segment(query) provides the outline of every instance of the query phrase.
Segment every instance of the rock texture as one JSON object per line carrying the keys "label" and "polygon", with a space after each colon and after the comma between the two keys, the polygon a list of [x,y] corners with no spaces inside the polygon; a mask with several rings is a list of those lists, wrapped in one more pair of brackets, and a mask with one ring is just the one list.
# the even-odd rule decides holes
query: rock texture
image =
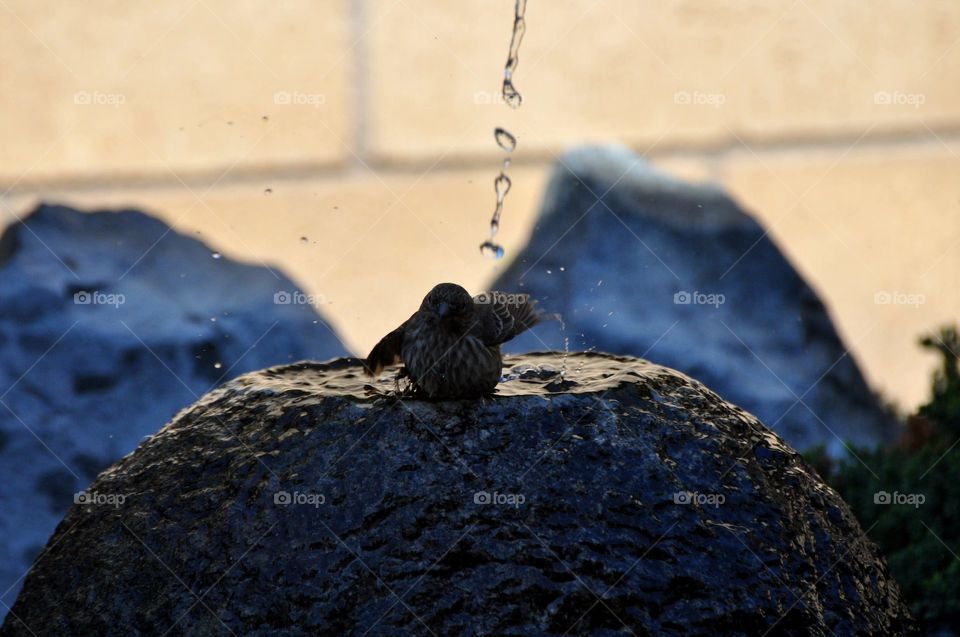
{"label": "rock texture", "polygon": [[0,618],[15,598],[22,577],[77,494],[105,467],[133,449],[140,440],[217,383],[253,369],[308,357],[324,358],[344,354],[338,340],[310,305],[274,304],[274,293],[295,291],[295,285],[282,274],[212,256],[212,251],[198,240],[178,234],[159,221],[135,210],[82,213],[62,206],[42,205],[0,237],[0,588]]}
{"label": "rock texture", "polygon": [[871,392],[854,360],[848,355],[821,300],[779,250],[764,228],[718,188],[683,183],[652,169],[630,151],[615,147],[583,148],[565,155],[555,168],[537,224],[528,244],[492,288],[527,291],[542,300],[543,307],[564,317],[565,331],[558,322],[513,340],[505,349],[514,352],[563,348],[567,338],[571,350],[596,350],[639,356],[680,370],[706,383],[729,400],[753,412],[799,450],[823,443],[834,457],[843,454],[846,440],[867,446],[892,439],[897,425]]}
{"label": "rock texture", "polygon": [[555,352],[507,359],[513,367],[494,398],[434,403],[391,397],[389,377],[367,387],[354,360],[289,365],[251,373],[213,391],[99,477],[91,488],[91,504],[73,506],[37,562],[0,635],[253,635],[708,635],[723,634],[896,635],[908,632],[911,622],[885,564],[843,503],[782,440],[753,417],[680,373],[641,360],[594,354],[570,355],[566,378],[550,368]]}

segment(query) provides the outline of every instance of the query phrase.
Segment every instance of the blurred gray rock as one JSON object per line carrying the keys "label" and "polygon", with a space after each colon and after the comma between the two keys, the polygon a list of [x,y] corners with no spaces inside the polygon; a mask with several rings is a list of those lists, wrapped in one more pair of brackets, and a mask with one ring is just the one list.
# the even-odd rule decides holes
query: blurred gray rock
{"label": "blurred gray rock", "polygon": [[912,623],[884,561],[843,502],[785,443],[753,417],[682,374],[638,359],[575,353],[567,361],[581,370],[577,381],[562,380],[552,365],[555,352],[514,357],[495,398],[432,402],[376,396],[393,385],[389,377],[369,388],[355,360],[289,365],[244,375],[204,397],[95,481],[89,502],[70,509],[29,577],[0,635],[89,635],[498,635],[902,635]]}
{"label": "blurred gray rock", "polygon": [[104,211],[87,214],[63,206],[43,205],[0,236],[0,603],[0,618],[15,598],[22,577],[75,497],[104,468],[132,450],[141,439],[219,382],[262,366],[307,358],[329,358],[345,351],[313,307],[296,303],[294,283],[278,272],[212,257],[212,251],[198,240],[180,235],[158,220],[138,211]]}
{"label": "blurred gray rock", "polygon": [[822,444],[834,458],[845,453],[845,441],[870,446],[894,438],[897,424],[867,385],[860,370],[846,350],[821,300],[784,256],[762,226],[717,187],[688,184],[656,171],[629,150],[617,147],[588,147],[566,154],[554,168],[540,216],[528,244],[492,286],[494,290],[523,290],[540,299],[542,308],[562,314],[566,329],[557,321],[510,341],[504,349],[514,352],[564,348],[565,338],[571,351],[589,349],[640,356],[677,369],[704,382],[727,399],[753,412],[799,450]]}

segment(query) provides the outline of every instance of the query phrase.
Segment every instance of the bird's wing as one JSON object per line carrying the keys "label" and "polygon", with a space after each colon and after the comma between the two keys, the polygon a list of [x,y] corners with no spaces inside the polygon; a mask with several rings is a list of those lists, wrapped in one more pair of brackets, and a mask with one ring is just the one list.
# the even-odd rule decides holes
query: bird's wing
{"label": "bird's wing", "polygon": [[400,363],[405,329],[407,322],[405,322],[382,338],[374,347],[364,362],[364,370],[367,375],[374,376],[379,375],[383,368],[387,366]]}
{"label": "bird's wing", "polygon": [[485,345],[499,345],[509,340],[535,325],[542,320],[543,316],[535,306],[536,302],[527,294],[511,294],[499,292],[487,292],[474,297],[474,304],[477,321],[477,330]]}

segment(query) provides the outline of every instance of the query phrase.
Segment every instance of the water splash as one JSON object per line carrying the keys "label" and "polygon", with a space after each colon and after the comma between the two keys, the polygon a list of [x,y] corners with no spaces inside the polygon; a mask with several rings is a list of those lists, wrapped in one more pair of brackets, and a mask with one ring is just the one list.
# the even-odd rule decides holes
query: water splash
{"label": "water splash", "polygon": [[504,75],[502,87],[502,95],[507,104],[512,108],[518,108],[522,102],[522,96],[513,83],[513,76],[519,62],[519,50],[526,28],[525,18],[526,0],[516,0],[513,30],[510,45],[507,62],[504,68]]}
{"label": "water splash", "polygon": [[561,379],[564,379],[568,370],[568,366],[567,363],[570,351],[569,350],[569,338],[566,334],[566,324],[562,317],[559,314],[555,317],[560,321],[561,334],[563,335],[564,347],[564,352],[561,361],[561,369],[559,372]]}

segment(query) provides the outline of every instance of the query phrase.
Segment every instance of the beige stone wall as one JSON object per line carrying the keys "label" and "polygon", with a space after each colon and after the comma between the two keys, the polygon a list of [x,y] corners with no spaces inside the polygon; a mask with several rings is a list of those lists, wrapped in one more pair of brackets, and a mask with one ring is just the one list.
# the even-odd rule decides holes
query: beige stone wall
{"label": "beige stone wall", "polygon": [[[422,292],[439,280],[458,280],[476,291],[496,276],[496,267],[475,250],[488,222],[499,155],[490,131],[502,124],[520,139],[501,233],[510,258],[530,234],[549,165],[563,149],[582,142],[618,142],[636,149],[666,169],[690,179],[719,181],[760,218],[784,250],[824,297],[846,341],[874,385],[910,409],[923,399],[934,359],[915,348],[917,333],[960,316],[960,3],[942,0],[528,0],[528,31],[516,79],[526,103],[514,112],[501,102],[497,91],[511,26],[513,0],[459,0],[454,4],[419,0],[98,0],[52,3],[4,0],[0,7],[0,223],[12,223],[40,198],[84,206],[131,205],[146,208],[232,257],[283,268],[316,295],[351,349],[361,352],[412,310]],[[876,305],[873,295],[884,291],[924,295],[920,306]]]}

